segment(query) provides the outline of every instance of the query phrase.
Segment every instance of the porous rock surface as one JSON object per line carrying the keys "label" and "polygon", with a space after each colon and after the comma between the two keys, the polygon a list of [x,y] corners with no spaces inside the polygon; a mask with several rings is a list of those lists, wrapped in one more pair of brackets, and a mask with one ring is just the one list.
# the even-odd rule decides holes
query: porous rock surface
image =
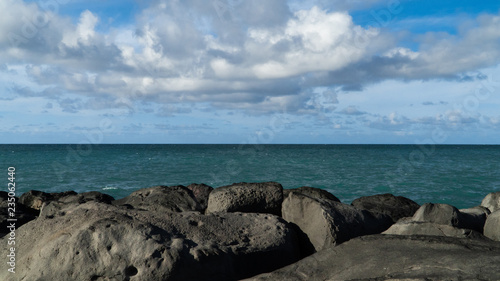
{"label": "porous rock surface", "polygon": [[484,235],[489,238],[496,241],[500,241],[500,210],[498,210],[489,215],[484,226]]}
{"label": "porous rock surface", "polygon": [[[490,207],[481,206],[460,210],[450,205],[428,203],[420,206],[407,198],[384,194],[360,198],[347,205],[325,190],[309,187],[284,190],[278,182],[241,183],[214,189],[204,184],[194,184],[187,186],[158,186],[139,190],[122,199],[114,200],[111,196],[96,192],[78,194],[74,192],[48,193],[31,190],[17,199],[16,218],[16,275],[7,272],[7,263],[0,263],[0,280],[49,280],[53,281],[80,280],[116,280],[120,281],[165,280],[200,281],[211,280],[237,280],[254,276],[251,280],[500,280],[498,266],[500,259],[500,210],[490,214]],[[5,223],[8,194],[0,191],[0,222]],[[0,247],[0,255],[5,257],[9,252],[8,247]],[[0,244],[7,245],[8,237],[0,238]],[[370,235],[385,231],[383,235]]]}
{"label": "porous rock surface", "polygon": [[209,186],[205,184],[191,184],[186,187],[186,188],[192,192],[194,197],[199,204],[201,209],[201,210],[205,211],[208,205],[208,200],[210,193],[214,190],[213,187]]}
{"label": "porous rock surface", "polygon": [[44,204],[53,201],[69,196],[78,194],[74,191],[69,191],[54,193],[48,193],[36,190],[30,190],[20,196],[19,201],[22,204],[28,207],[36,210],[40,210]]}
{"label": "porous rock surface", "polygon": [[337,202],[341,202],[338,198],[329,192],[323,189],[306,186],[303,186],[298,188],[292,189],[284,189],[283,192],[284,198],[288,197],[288,195],[292,192],[300,194],[305,195],[314,199],[322,199],[329,200]]}
{"label": "porous rock surface", "polygon": [[494,212],[498,210],[500,210],[500,192],[495,192],[487,194],[481,203],[481,206],[488,208],[490,212]]}
{"label": "porous rock surface", "polygon": [[372,235],[353,239],[336,247],[325,249],[284,268],[248,279],[246,281],[273,281],[278,280],[297,281],[320,280],[423,280],[429,281],[448,280],[500,280],[500,272],[497,267],[500,262],[500,243],[490,241],[434,236],[408,236],[386,235]]}
{"label": "porous rock surface", "polygon": [[463,238],[484,239],[485,237],[479,232],[469,229],[458,228],[453,226],[426,222],[405,221],[401,221],[393,225],[387,230],[383,232],[383,234],[404,235],[424,235],[443,236]]}
{"label": "porous rock surface", "polygon": [[75,207],[81,204],[88,202],[97,202],[107,204],[111,204],[114,200],[113,196],[94,191],[90,191],[92,192],[88,192],[77,194],[71,194],[63,196],[60,196],[56,199],[44,202],[42,206],[39,211],[39,215],[48,217],[53,216],[60,213],[64,216],[64,211],[62,210],[69,208],[71,205]]}
{"label": "porous rock surface", "polygon": [[356,199],[350,204],[357,208],[369,211],[376,214],[383,214],[388,215],[392,219],[394,223],[400,219],[406,217],[411,217],[421,206],[412,200],[405,197],[399,196],[395,196],[391,194],[381,194],[379,195],[367,196]]}
{"label": "porous rock surface", "polygon": [[444,225],[449,225],[455,227],[475,230],[476,231],[482,233],[485,219],[485,214],[476,214],[472,212],[460,212],[456,207],[446,204],[440,204],[426,203],[417,210],[412,218],[412,221],[421,222],[427,222]]}
{"label": "porous rock surface", "polygon": [[132,208],[152,211],[173,212],[196,211],[203,211],[200,205],[197,201],[192,191],[184,186],[180,185],[175,186],[158,186],[137,190],[126,197],[113,202],[114,205],[126,205]]}
{"label": "porous rock surface", "polygon": [[[194,212],[185,212],[181,213],[137,210],[129,210],[112,205],[95,202],[88,202],[77,206],[71,205],[62,210],[64,214],[51,217],[41,217],[17,229],[17,263],[16,274],[12,275],[6,270],[0,271],[0,280],[49,280],[54,281],[85,280],[235,280],[274,270],[297,260],[299,255],[296,250],[294,233],[281,218],[267,214],[227,213],[204,215]],[[1,247],[0,253],[3,257],[7,254],[5,247]]]}
{"label": "porous rock surface", "polygon": [[[30,221],[35,219],[38,214],[38,211],[30,208],[19,202],[19,197],[9,197],[7,192],[0,191],[0,237],[4,236],[8,233],[10,233],[10,229],[6,228],[12,223],[7,220],[10,219],[16,219],[15,225],[18,227]],[[11,213],[14,214],[14,217],[11,216]],[[9,207],[14,207],[10,210]],[[10,205],[9,203],[15,203]],[[9,200],[10,198],[15,198]]]}
{"label": "porous rock surface", "polygon": [[393,223],[388,216],[379,218],[367,211],[358,209],[353,206],[330,200],[320,199],[315,199],[300,193],[291,192],[284,201],[282,207],[282,215],[285,220],[296,225],[306,234],[309,241],[303,241],[300,243],[305,243],[310,242],[314,247],[315,251],[317,251],[334,246],[355,237],[363,235],[379,233],[387,229]]}
{"label": "porous rock surface", "polygon": [[265,213],[281,215],[281,206],[283,199],[283,188],[280,184],[275,182],[253,183],[245,183],[243,182],[217,188],[210,193],[206,213],[229,212]]}

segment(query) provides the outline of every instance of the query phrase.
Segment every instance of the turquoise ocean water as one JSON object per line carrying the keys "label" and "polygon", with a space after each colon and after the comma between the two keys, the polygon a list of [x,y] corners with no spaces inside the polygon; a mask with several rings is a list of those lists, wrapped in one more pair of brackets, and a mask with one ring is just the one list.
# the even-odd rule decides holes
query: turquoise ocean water
{"label": "turquoise ocean water", "polygon": [[7,169],[12,166],[16,168],[17,195],[32,189],[50,192],[73,190],[79,192],[100,191],[121,199],[137,189],[159,185],[169,185],[203,183],[216,187],[238,182],[278,181],[286,188],[294,188],[306,185],[326,189],[348,204],[357,197],[383,193],[392,193],[410,198],[421,204],[426,202],[447,203],[461,208],[479,205],[483,197],[489,192],[500,191],[500,146],[470,146],[452,145],[440,146],[384,145],[89,145],[0,145],[0,170],[4,171],[4,189],[7,189]]}

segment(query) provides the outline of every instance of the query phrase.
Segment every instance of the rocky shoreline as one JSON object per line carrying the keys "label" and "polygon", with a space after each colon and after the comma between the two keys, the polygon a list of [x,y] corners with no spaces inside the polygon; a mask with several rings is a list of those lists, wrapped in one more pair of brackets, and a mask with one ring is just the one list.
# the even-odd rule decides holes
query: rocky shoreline
{"label": "rocky shoreline", "polygon": [[[500,192],[487,194],[480,206],[459,210],[451,205],[427,203],[421,206],[410,199],[389,194],[362,197],[346,205],[327,191],[311,187],[284,190],[278,182],[239,183],[214,189],[204,184],[192,184],[188,186],[158,186],[139,190],[120,200],[98,192],[77,193],[72,191],[60,193],[28,192],[16,199],[16,273],[9,272],[7,263],[2,261],[0,280],[102,280],[281,280],[500,280]],[[7,262],[9,235],[7,205],[8,194],[0,191],[0,254]]]}

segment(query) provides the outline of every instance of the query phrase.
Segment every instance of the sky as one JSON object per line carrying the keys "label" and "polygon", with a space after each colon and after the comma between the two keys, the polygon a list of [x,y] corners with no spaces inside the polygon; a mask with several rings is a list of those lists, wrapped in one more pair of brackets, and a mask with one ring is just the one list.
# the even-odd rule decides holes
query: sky
{"label": "sky", "polygon": [[139,1],[133,0],[0,0],[0,143],[65,143],[88,144],[117,143],[195,143],[272,144],[276,143],[333,144],[500,144],[500,2],[494,1],[444,0],[440,1],[412,0],[164,0]]}

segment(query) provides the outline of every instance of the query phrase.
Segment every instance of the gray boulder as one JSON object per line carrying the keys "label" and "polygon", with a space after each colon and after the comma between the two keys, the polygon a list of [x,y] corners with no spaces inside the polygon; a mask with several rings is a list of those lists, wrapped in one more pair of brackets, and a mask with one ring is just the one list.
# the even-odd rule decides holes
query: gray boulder
{"label": "gray boulder", "polygon": [[493,192],[495,193],[490,193],[482,200],[481,205],[482,206],[488,208],[492,213],[498,210],[500,210],[500,192]]}
{"label": "gray boulder", "polygon": [[48,217],[52,217],[62,212],[62,216],[64,213],[63,209],[69,208],[71,205],[75,206],[89,202],[95,202],[107,204],[111,204],[115,200],[112,196],[98,192],[94,191],[90,192],[86,192],[77,194],[72,194],[67,196],[61,197],[56,200],[52,200],[47,202],[44,202],[40,211],[40,216]]}
{"label": "gray boulder", "polygon": [[444,236],[462,238],[481,239],[485,239],[485,236],[478,232],[473,230],[454,227],[449,225],[445,225],[432,223],[428,222],[413,222],[399,222],[393,225],[387,230],[383,232],[383,234],[396,235],[423,235]]}
{"label": "gray boulder", "polygon": [[302,194],[315,199],[322,199],[329,200],[337,202],[341,202],[338,198],[329,192],[325,190],[318,188],[311,187],[305,186],[303,186],[298,188],[292,189],[284,189],[283,192],[284,198],[288,197],[288,195],[292,192]]}
{"label": "gray boulder", "polygon": [[484,226],[484,235],[489,238],[496,241],[500,241],[500,210],[499,210],[490,214],[486,220],[486,222]]}
{"label": "gray boulder", "polygon": [[281,215],[281,206],[283,199],[283,188],[280,183],[272,182],[266,182],[262,183],[239,183],[217,188],[210,193],[206,213],[229,212],[263,213]]}
{"label": "gray boulder", "polygon": [[500,262],[500,244],[492,241],[433,236],[410,236],[374,235],[360,237],[349,241],[339,246],[323,250],[298,262],[273,272],[264,274],[248,279],[252,281],[279,280],[295,281],[318,280],[424,280],[428,281],[439,280],[500,280],[500,272],[497,267]]}
{"label": "gray boulder", "polygon": [[[19,202],[19,197],[14,197],[15,208],[14,212],[8,209],[13,206],[8,204],[13,202],[11,198],[9,202],[9,197],[7,192],[0,191],[0,237],[2,237],[11,232],[7,227],[12,223],[7,220],[10,219],[18,219],[15,223],[16,227],[18,227],[32,220],[37,219],[38,211],[27,207],[23,204]],[[14,213],[14,217],[10,216],[11,213]]]}
{"label": "gray boulder", "polygon": [[473,229],[479,232],[483,233],[483,229],[487,218],[491,212],[490,212],[488,208],[481,206],[478,206],[466,209],[461,209],[459,210],[462,215],[462,219],[464,220],[463,224],[468,228]]}
{"label": "gray boulder", "polygon": [[426,203],[419,208],[415,213],[413,217],[413,221],[422,222],[429,222],[438,224],[454,226],[458,227],[460,224],[460,211],[453,206],[446,204],[440,204]]}
{"label": "gray boulder", "polygon": [[456,207],[446,204],[440,204],[426,203],[417,210],[412,218],[412,221],[421,222],[427,222],[444,225],[449,225],[455,227],[475,230],[481,233],[483,232],[484,219],[481,215],[477,215],[472,213],[463,213],[459,211]]}
{"label": "gray boulder", "polygon": [[214,189],[210,186],[203,184],[191,184],[186,187],[186,188],[192,192],[194,197],[199,204],[201,209],[205,211],[208,205],[208,199],[210,194],[213,190]]}
{"label": "gray boulder", "polygon": [[[24,225],[17,230],[16,236],[19,243],[16,247],[17,265],[15,275],[11,275],[7,270],[0,270],[0,280],[48,280],[55,281],[78,280],[222,280],[237,280],[274,270],[297,261],[298,257],[294,233],[283,219],[269,214],[225,213],[205,215],[194,212],[169,212],[126,209],[103,203],[89,202],[81,205],[69,205],[62,213],[50,218],[42,217]],[[0,247],[0,256],[7,256],[7,247]],[[6,240],[2,238],[0,243],[6,244]]]}
{"label": "gray boulder", "polygon": [[176,186],[158,186],[137,190],[126,197],[112,202],[115,205],[132,207],[136,209],[140,209],[152,211],[173,212],[198,211],[202,211],[201,207],[195,198],[192,191],[181,185]]}
{"label": "gray boulder", "polygon": [[464,213],[474,215],[481,216],[485,215],[487,217],[491,212],[488,208],[481,206],[477,206],[475,207],[464,209],[463,209],[458,210],[462,213]]}
{"label": "gray boulder", "polygon": [[391,194],[381,194],[377,195],[362,197],[355,200],[350,204],[359,209],[366,210],[376,214],[384,214],[389,216],[395,222],[404,217],[409,217],[413,216],[416,211],[420,208],[420,205],[413,201],[407,198],[400,196],[395,196]]}
{"label": "gray boulder", "polygon": [[30,190],[20,196],[20,203],[21,203],[28,207],[36,210],[40,210],[44,203],[48,203],[52,201],[55,201],[68,196],[77,195],[76,191],[69,191],[57,193],[48,193],[40,191],[34,190]]}
{"label": "gray boulder", "polygon": [[63,203],[76,203],[81,204],[92,201],[94,202],[98,202],[107,204],[111,204],[115,199],[111,196],[100,192],[94,191],[90,191],[92,192],[85,192],[62,197],[57,200],[58,202]]}
{"label": "gray boulder", "polygon": [[285,220],[298,226],[302,232],[306,234],[308,241],[301,241],[301,245],[311,243],[316,251],[337,245],[358,236],[379,233],[385,230],[392,224],[392,220],[388,216],[377,218],[367,211],[360,210],[352,206],[331,200],[315,199],[299,193],[291,192],[282,204],[282,215]]}

